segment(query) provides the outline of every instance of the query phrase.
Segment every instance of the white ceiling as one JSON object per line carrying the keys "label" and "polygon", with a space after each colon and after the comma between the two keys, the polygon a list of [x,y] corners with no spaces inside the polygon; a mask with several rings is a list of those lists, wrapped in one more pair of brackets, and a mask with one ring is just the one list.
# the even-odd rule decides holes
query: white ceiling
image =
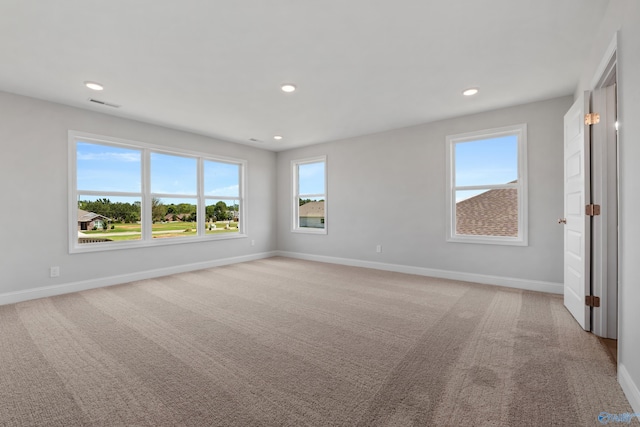
{"label": "white ceiling", "polygon": [[[440,119],[570,94],[574,91],[595,31],[607,5],[607,0],[277,0],[0,0],[0,90],[121,116],[277,151],[301,146],[429,122]],[[103,92],[92,92],[82,84],[86,79],[104,84]],[[294,82],[300,89],[291,95],[280,92],[280,84]],[[116,109],[87,102],[90,97],[122,106]],[[462,89],[478,86],[481,92],[473,97],[462,97]],[[284,140],[273,141],[274,134],[283,134]]]}

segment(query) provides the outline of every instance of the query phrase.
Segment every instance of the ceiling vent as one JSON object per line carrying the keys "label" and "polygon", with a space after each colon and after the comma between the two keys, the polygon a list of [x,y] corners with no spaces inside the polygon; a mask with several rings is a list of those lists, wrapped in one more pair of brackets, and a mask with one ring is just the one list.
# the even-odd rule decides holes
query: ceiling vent
{"label": "ceiling vent", "polygon": [[249,141],[256,143],[261,143],[264,142],[255,138],[250,138]]}
{"label": "ceiling vent", "polygon": [[120,108],[121,106],[119,105],[110,103],[95,99],[90,98],[89,100],[90,102],[106,106],[114,108]]}

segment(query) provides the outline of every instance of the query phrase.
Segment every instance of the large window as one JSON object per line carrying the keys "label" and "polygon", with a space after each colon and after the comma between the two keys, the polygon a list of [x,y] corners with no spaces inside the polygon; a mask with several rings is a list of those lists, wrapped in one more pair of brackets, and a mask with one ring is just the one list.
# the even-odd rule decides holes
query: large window
{"label": "large window", "polygon": [[326,188],[327,184],[326,169],[326,156],[316,158],[292,161],[293,183],[293,231],[300,232],[326,234],[327,230],[327,195]]}
{"label": "large window", "polygon": [[243,182],[245,161],[226,159],[180,150],[173,150],[146,144],[70,132],[69,164],[70,200],[70,252],[80,252],[234,237],[244,237]]}
{"label": "large window", "polygon": [[448,241],[457,242],[517,245],[527,245],[526,124],[451,136],[447,136],[447,173],[449,181],[447,200]]}

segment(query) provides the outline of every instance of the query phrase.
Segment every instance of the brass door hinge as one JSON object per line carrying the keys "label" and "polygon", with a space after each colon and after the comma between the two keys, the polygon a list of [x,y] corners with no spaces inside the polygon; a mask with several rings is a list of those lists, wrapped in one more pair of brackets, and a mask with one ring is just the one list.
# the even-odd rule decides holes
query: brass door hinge
{"label": "brass door hinge", "polygon": [[584,117],[585,125],[591,125],[599,123],[600,119],[600,117],[599,113],[586,113]]}
{"label": "brass door hinge", "polygon": [[588,204],[590,205],[586,205],[585,210],[586,215],[589,216],[595,216],[600,215],[601,211],[601,209],[600,205],[594,204]]}
{"label": "brass door hinge", "polygon": [[600,307],[600,297],[594,296],[586,296],[585,298],[585,302],[587,306],[592,307]]}

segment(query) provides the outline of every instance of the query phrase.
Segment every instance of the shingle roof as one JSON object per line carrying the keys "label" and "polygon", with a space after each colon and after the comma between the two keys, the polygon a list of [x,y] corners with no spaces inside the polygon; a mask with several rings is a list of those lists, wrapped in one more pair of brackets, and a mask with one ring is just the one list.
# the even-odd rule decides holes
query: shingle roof
{"label": "shingle roof", "polygon": [[465,235],[505,236],[518,237],[518,202],[516,189],[493,189],[456,203],[456,234]]}
{"label": "shingle roof", "polygon": [[109,221],[111,221],[111,219],[107,217],[91,212],[85,211],[81,209],[78,209],[78,222],[90,222],[97,218],[103,219]]}
{"label": "shingle roof", "polygon": [[306,217],[325,218],[325,201],[312,201],[305,204],[299,207],[299,217]]}
{"label": "shingle roof", "polygon": [[191,215],[188,214],[181,214],[167,213],[164,218],[168,221],[172,221],[174,217],[180,220],[182,220],[186,217]]}

